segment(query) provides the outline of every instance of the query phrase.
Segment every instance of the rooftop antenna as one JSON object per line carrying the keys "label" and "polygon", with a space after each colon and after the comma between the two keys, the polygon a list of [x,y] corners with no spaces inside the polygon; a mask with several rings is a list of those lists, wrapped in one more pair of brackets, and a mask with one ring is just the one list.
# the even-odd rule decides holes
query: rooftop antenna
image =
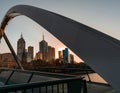
{"label": "rooftop antenna", "polygon": [[21,38],[23,38],[22,31],[21,33]]}
{"label": "rooftop antenna", "polygon": [[44,31],[43,33],[43,41],[44,39]]}

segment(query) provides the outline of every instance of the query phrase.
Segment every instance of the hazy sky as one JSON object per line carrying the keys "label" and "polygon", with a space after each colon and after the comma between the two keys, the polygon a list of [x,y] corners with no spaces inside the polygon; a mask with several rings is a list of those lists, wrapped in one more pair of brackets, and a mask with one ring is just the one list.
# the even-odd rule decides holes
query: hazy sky
{"label": "hazy sky", "polygon": [[[41,8],[57,13],[65,16],[82,23],[87,25],[96,29],[112,36],[120,40],[120,9],[120,0],[0,0],[0,22],[1,22],[5,14],[11,7],[16,5],[23,4],[35,6]],[[51,35],[43,28],[36,23],[34,22],[30,19],[24,16],[20,16],[13,19],[13,20],[9,22],[9,24],[6,28],[6,33],[15,50],[16,50],[16,47],[17,41],[20,37],[21,32],[22,33],[28,47],[30,45],[35,47],[35,52],[37,52],[39,48],[38,49],[39,41],[43,40],[42,39],[42,35],[43,31],[45,35],[45,39],[49,44],[50,45],[56,47],[56,50],[62,50],[65,46],[60,43],[59,43],[56,45],[57,40]],[[0,53],[7,52],[9,51],[3,39],[0,45]]]}

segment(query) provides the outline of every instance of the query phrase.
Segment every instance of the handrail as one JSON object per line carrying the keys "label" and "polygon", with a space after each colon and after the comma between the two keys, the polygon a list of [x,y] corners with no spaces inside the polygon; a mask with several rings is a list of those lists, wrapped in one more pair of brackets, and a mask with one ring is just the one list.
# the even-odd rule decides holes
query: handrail
{"label": "handrail", "polygon": [[34,74],[35,73],[31,73],[31,74],[27,82],[28,84],[30,82]]}
{"label": "handrail", "polygon": [[[9,85],[5,85],[7,86],[0,87],[0,92],[3,92],[1,93],[6,92],[4,93],[9,92],[14,92],[19,90],[23,90],[26,91],[28,89],[41,88],[39,87],[49,86],[58,85],[59,88],[59,84],[62,84],[67,83],[68,89],[67,87],[68,90],[68,93],[72,93],[71,91],[75,91],[77,91],[75,89],[79,90],[80,93],[81,89],[83,86],[82,84],[83,78],[77,77],[75,78],[71,78],[59,80],[50,81],[44,82],[30,83],[19,84]],[[77,87],[72,87],[75,86]],[[71,90],[70,92],[69,90]],[[47,87],[46,88],[47,90]],[[59,89],[58,90],[59,92]]]}
{"label": "handrail", "polygon": [[6,86],[8,83],[8,82],[14,73],[16,71],[12,71],[5,83]]}
{"label": "handrail", "polygon": [[49,77],[61,78],[65,78],[74,77],[77,75],[73,75],[65,74],[57,73],[43,72],[36,71],[24,70],[18,69],[4,68],[0,68],[0,70],[6,70],[18,72],[32,74],[30,73],[34,73],[36,75],[43,75]]}

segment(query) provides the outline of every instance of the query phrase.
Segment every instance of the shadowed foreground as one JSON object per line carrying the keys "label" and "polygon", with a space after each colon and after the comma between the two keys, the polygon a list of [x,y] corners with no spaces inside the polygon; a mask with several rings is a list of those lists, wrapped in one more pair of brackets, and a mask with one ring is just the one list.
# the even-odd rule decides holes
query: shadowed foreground
{"label": "shadowed foreground", "polygon": [[[87,82],[87,87],[88,93],[116,93],[114,89],[110,86],[106,84],[96,83],[91,82]],[[59,75],[59,73],[57,78],[55,74],[52,74],[43,72],[39,72],[43,74],[35,75],[34,75],[31,81],[31,83],[34,82],[45,82],[49,81],[60,80],[64,78],[65,78],[67,77],[63,75]],[[12,77],[9,82],[9,85],[20,84],[24,83],[29,79],[27,78],[31,75],[27,73],[16,72]],[[2,71],[0,75],[0,82],[4,82],[5,84],[5,80],[6,82],[8,76],[10,75],[11,71]],[[46,87],[42,87],[41,89],[41,93],[46,93]],[[53,93],[51,92],[52,90],[51,86],[48,86],[48,88],[47,93]],[[59,93],[63,93],[62,89],[62,85],[59,85]],[[39,88],[37,88],[33,89],[33,90],[35,93],[39,93]],[[67,86],[68,85],[64,84],[64,89],[65,87],[64,93],[67,93]],[[54,93],[57,93],[57,85],[54,85]],[[32,90],[30,89],[29,89],[25,92],[28,93],[32,93]],[[71,76],[67,76],[69,77],[73,77],[72,74]],[[1,84],[1,87],[5,85]]]}

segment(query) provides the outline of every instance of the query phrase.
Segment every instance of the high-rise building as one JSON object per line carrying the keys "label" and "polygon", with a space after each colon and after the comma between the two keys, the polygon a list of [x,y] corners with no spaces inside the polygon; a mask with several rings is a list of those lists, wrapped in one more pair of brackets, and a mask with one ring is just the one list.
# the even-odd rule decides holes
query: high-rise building
{"label": "high-rise building", "polygon": [[70,58],[68,48],[65,48],[65,50],[63,50],[63,62],[66,63],[70,63]]}
{"label": "high-rise building", "polygon": [[42,60],[42,54],[43,53],[39,52],[37,54],[36,52],[35,59],[38,60]]}
{"label": "high-rise building", "polygon": [[17,42],[17,55],[20,60],[22,60],[23,53],[25,53],[25,46],[26,44],[24,39],[23,38],[22,34],[21,33],[21,37]]}
{"label": "high-rise building", "polygon": [[34,53],[34,48],[31,46],[29,46],[28,49],[28,54],[30,58],[31,56],[31,59],[33,59]]}
{"label": "high-rise building", "polygon": [[50,46],[48,46],[48,50],[46,58],[47,61],[51,61],[55,59],[55,48]]}
{"label": "high-rise building", "polygon": [[74,64],[74,55],[70,54],[70,63],[73,64]]}
{"label": "high-rise building", "polygon": [[58,51],[58,55],[60,63],[62,62],[62,58],[63,54],[62,56],[62,51]]}
{"label": "high-rise building", "polygon": [[48,50],[48,43],[44,40],[44,36],[43,34],[43,39],[40,43],[39,41],[39,50],[42,54],[42,59],[45,60],[46,60],[46,58]]}
{"label": "high-rise building", "polygon": [[22,63],[27,62],[27,51],[25,49],[22,54],[21,61],[24,62]]}

